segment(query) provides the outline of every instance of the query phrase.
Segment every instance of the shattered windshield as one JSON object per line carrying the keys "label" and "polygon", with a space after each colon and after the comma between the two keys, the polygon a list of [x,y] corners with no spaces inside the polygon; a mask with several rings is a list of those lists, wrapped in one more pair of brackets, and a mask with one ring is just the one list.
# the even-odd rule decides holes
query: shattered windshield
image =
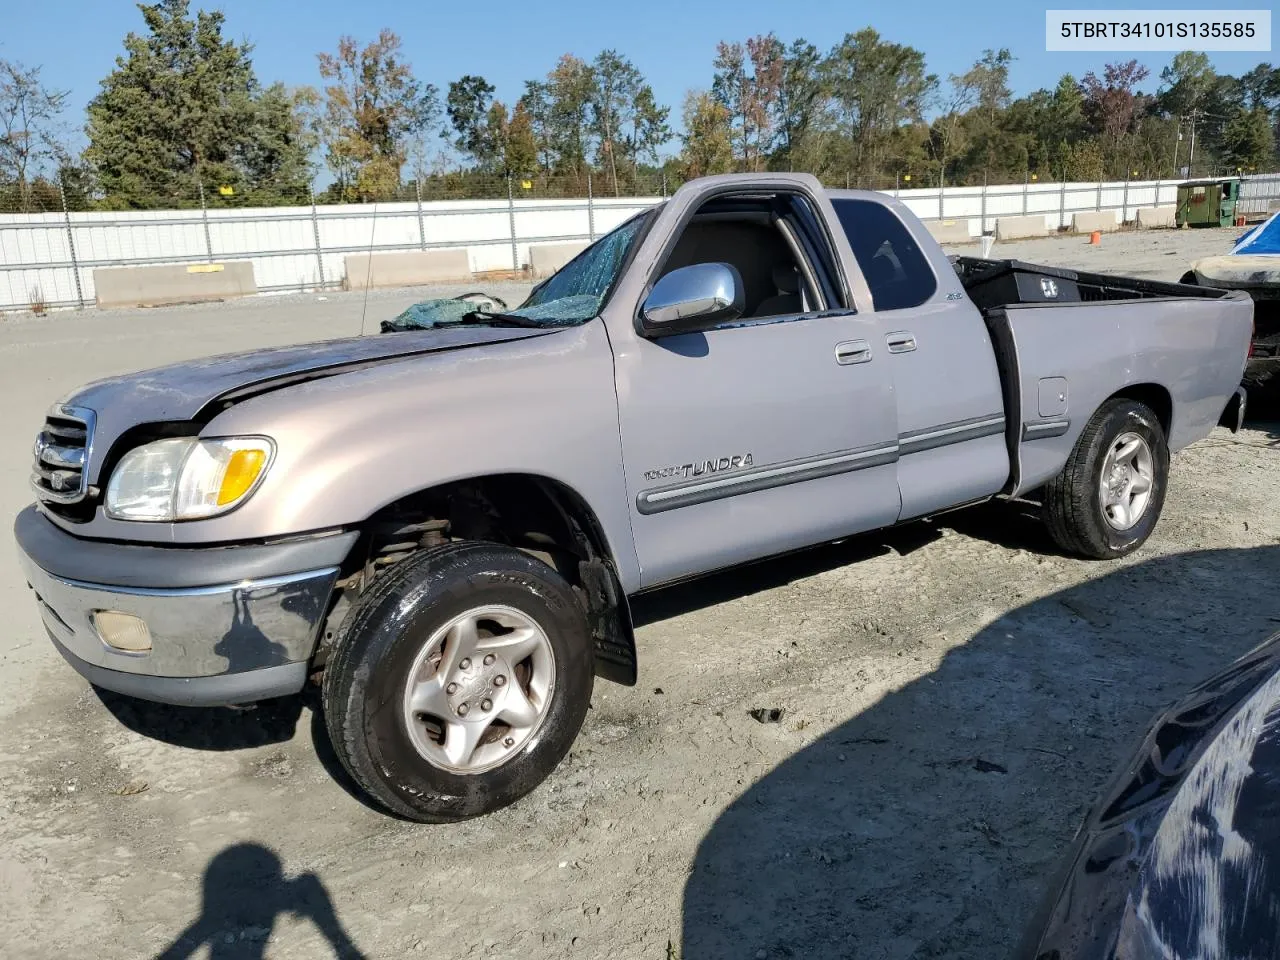
{"label": "shattered windshield", "polygon": [[451,299],[434,299],[412,305],[396,317],[381,323],[381,333],[390,333],[441,328],[462,324],[531,327],[578,325],[597,316],[620,274],[634,245],[653,212],[649,210],[632,218],[588,247],[534,291],[520,307],[510,311],[501,299],[477,293]]}
{"label": "shattered windshield", "polygon": [[531,319],[553,321],[557,323],[578,323],[591,319],[597,315],[619,275],[636,240],[651,215],[651,210],[631,219],[594,243],[535,290],[523,304],[511,313]]}

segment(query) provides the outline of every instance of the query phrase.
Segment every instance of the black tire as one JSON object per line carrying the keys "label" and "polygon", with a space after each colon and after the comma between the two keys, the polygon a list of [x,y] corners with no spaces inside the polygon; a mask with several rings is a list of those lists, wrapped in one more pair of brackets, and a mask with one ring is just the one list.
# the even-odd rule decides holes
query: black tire
{"label": "black tire", "polygon": [[[1055,543],[1066,552],[1094,559],[1114,559],[1132,552],[1146,541],[1159,518],[1166,493],[1169,464],[1169,451],[1164,431],[1157,416],[1148,406],[1132,400],[1119,398],[1105,402],[1085,427],[1061,472],[1048,483],[1044,490],[1043,513],[1048,530]],[[1152,456],[1152,486],[1150,498],[1142,515],[1132,527],[1121,531],[1107,521],[1099,493],[1102,471],[1108,451],[1121,435],[1129,432],[1137,434],[1145,440]]]}
{"label": "black tire", "polygon": [[[394,815],[421,822],[453,822],[486,814],[512,803],[535,789],[566,756],[585,718],[594,685],[593,649],[584,611],[568,583],[546,564],[517,550],[491,543],[469,542],[428,549],[396,566],[360,600],[344,621],[324,673],[321,692],[326,724],[336,756],[358,786],[376,803]],[[550,642],[555,663],[555,686],[538,732],[498,767],[483,772],[460,774],[434,766],[415,748],[403,716],[402,699],[409,672],[426,639],[456,616],[487,603],[513,607],[537,622]]]}

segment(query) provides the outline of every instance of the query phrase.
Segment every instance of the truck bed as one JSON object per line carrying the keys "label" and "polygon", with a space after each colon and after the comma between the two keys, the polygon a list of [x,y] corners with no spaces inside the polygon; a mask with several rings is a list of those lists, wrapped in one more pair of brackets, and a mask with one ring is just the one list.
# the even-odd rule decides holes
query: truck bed
{"label": "truck bed", "polygon": [[957,256],[950,259],[970,299],[983,311],[1015,304],[1080,303],[1172,298],[1220,299],[1227,291],[1194,285],[1091,273],[1033,264],[1013,259],[991,259]]}
{"label": "truck bed", "polygon": [[1011,474],[1005,493],[1016,494],[1033,490],[1058,472],[1091,415],[1108,397],[1119,392],[1142,400],[1162,418],[1172,452],[1208,435],[1240,383],[1252,329],[1252,304],[1246,295],[1182,284],[1086,273],[1006,260],[959,257],[951,259],[968,295],[981,310],[995,351],[1004,395]]}

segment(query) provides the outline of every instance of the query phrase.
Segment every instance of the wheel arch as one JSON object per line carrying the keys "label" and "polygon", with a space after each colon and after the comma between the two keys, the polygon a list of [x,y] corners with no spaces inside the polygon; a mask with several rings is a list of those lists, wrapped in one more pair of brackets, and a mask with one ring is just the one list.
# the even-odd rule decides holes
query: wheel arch
{"label": "wheel arch", "polygon": [[1172,450],[1171,434],[1174,418],[1174,403],[1169,389],[1155,381],[1141,381],[1128,384],[1099,399],[1095,406],[1089,401],[1082,401],[1075,411],[1088,410],[1087,415],[1072,415],[1064,433],[1042,439],[1021,437],[1015,448],[1017,454],[1011,455],[1011,478],[1003,493],[1009,496],[1019,496],[1038,490],[1064,468],[1080,436],[1102,409],[1115,400],[1131,400],[1151,408]]}
{"label": "wheel arch", "polygon": [[[1114,559],[1129,554],[1144,544],[1158,521],[1167,488],[1169,461],[1167,444],[1161,442],[1171,415],[1172,401],[1166,389],[1156,384],[1135,384],[1117,391],[1099,404],[1075,441],[1060,471],[1043,486],[1042,514],[1052,540],[1067,553],[1093,559]],[[1116,442],[1131,434],[1129,430],[1150,435],[1145,443],[1153,460],[1150,478],[1143,490],[1135,490],[1127,469],[1121,478],[1107,473]],[[1117,493],[1124,498],[1125,509],[1120,526],[1110,520],[1107,511],[1118,504]],[[1136,515],[1128,514],[1132,495],[1148,491]],[[1145,406],[1155,415],[1156,423],[1135,415],[1133,404]],[[1126,457],[1142,447],[1135,442]],[[1155,449],[1155,444],[1163,448],[1164,454]]]}
{"label": "wheel arch", "polygon": [[1173,399],[1169,390],[1161,384],[1150,382],[1145,382],[1125,386],[1108,397],[1098,408],[1113,400],[1120,399],[1129,399],[1149,407],[1155,414],[1167,440],[1171,435],[1173,424]]}
{"label": "wheel arch", "polygon": [[487,540],[503,543],[537,556],[567,579],[584,606],[594,641],[595,672],[600,677],[626,685],[635,685],[638,673],[633,623],[615,552],[626,544],[612,545],[603,524],[586,498],[565,482],[536,473],[481,474],[421,488],[379,508],[358,525],[362,534],[349,559],[342,583],[363,591],[381,570],[425,548],[453,540]]}

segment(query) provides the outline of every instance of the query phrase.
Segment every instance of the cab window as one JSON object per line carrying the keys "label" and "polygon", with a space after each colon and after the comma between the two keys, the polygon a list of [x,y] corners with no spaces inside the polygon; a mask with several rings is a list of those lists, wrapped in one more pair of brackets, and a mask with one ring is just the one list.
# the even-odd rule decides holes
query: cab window
{"label": "cab window", "polygon": [[800,316],[808,311],[822,308],[830,300],[805,252],[803,228],[793,216],[789,194],[761,197],[733,195],[712,198],[704,203],[684,227],[666,259],[659,276],[693,264],[721,262],[734,266],[742,280],[745,306],[740,321],[747,321]]}
{"label": "cab window", "polygon": [[850,199],[832,199],[833,206],[869,288],[877,311],[901,309],[917,306],[927,301],[937,291],[937,280],[927,259],[903,223],[888,207],[873,201]]}

